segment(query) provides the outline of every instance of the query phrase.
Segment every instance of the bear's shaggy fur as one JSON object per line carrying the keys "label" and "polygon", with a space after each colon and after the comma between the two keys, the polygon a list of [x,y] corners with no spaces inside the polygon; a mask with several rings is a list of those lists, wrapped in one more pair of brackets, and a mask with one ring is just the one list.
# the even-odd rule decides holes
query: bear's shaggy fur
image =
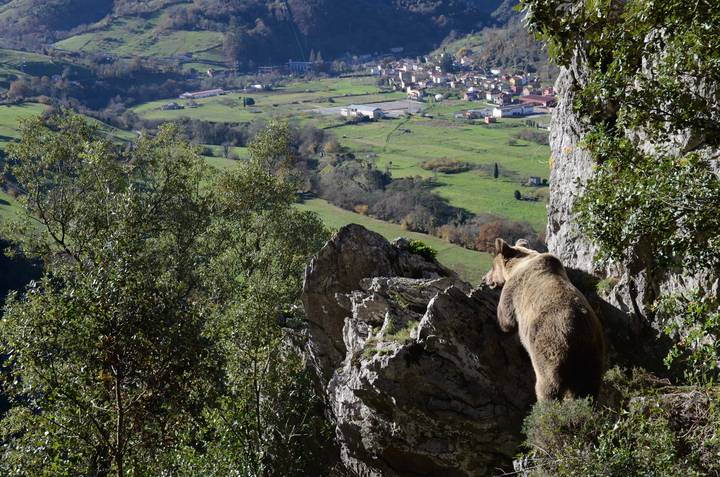
{"label": "bear's shaggy fur", "polygon": [[497,312],[499,324],[503,331],[509,332],[518,329],[521,342],[530,356],[536,377],[535,389],[538,400],[549,400],[565,398],[597,397],[605,365],[605,343],[601,324],[585,297],[570,281],[560,260],[550,253],[542,253],[526,248],[526,241],[519,241],[513,247],[499,238],[496,242],[496,255],[492,269],[485,277],[485,283],[492,287],[503,287]]}

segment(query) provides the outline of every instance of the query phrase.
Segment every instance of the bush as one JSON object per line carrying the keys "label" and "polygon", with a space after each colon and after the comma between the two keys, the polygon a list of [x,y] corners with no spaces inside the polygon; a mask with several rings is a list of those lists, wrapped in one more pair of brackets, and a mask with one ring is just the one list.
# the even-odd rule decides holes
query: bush
{"label": "bush", "polygon": [[411,253],[417,254],[422,256],[426,259],[430,261],[434,261],[438,251],[434,249],[423,242],[419,240],[412,240],[409,245]]}
{"label": "bush", "polygon": [[682,368],[685,380],[690,384],[711,386],[720,380],[720,305],[717,298],[699,291],[694,291],[685,295],[679,294],[671,295],[661,298],[656,306],[657,318],[665,324],[664,333],[675,340],[675,344],[665,359],[668,368],[678,363]]}
{"label": "bush", "polygon": [[720,446],[717,431],[720,426],[720,412],[711,405],[706,405],[718,396],[707,397],[700,392],[693,397],[685,394],[658,394],[657,384],[646,373],[634,372],[629,376],[616,368],[609,371],[606,380],[606,387],[612,387],[624,400],[614,409],[593,405],[589,400],[569,400],[537,403],[524,423],[524,432],[527,438],[526,445],[530,450],[524,456],[523,461],[530,476],[627,476],[716,475],[720,468],[717,457]]}
{"label": "bush", "polygon": [[453,174],[469,171],[471,167],[469,163],[452,159],[445,157],[441,158],[425,161],[419,166],[424,169],[442,173]]}
{"label": "bush", "polygon": [[525,239],[528,241],[530,248],[537,249],[544,247],[534,230],[529,223],[525,222],[512,221],[507,219],[499,218],[483,224],[479,229],[475,238],[474,248],[479,251],[493,252],[495,240],[500,237],[510,243],[514,243],[520,239]]}
{"label": "bush", "polygon": [[548,131],[537,130],[527,129],[523,129],[514,134],[514,138],[542,145],[549,145],[549,135]]}

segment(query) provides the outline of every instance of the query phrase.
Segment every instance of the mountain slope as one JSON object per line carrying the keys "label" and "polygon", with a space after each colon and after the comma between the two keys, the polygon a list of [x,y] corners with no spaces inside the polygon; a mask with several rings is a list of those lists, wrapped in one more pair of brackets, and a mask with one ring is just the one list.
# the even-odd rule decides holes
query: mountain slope
{"label": "mountain slope", "polygon": [[59,41],[59,47],[64,49],[115,54],[119,56],[150,56],[177,57],[191,53],[202,59],[222,58],[241,62],[268,63],[307,58],[311,50],[322,53],[326,59],[345,53],[368,53],[400,46],[411,52],[424,52],[438,45],[450,32],[468,33],[499,22],[493,13],[509,1],[499,0],[115,0],[12,0],[4,4],[0,3],[0,38],[10,41],[36,44]]}

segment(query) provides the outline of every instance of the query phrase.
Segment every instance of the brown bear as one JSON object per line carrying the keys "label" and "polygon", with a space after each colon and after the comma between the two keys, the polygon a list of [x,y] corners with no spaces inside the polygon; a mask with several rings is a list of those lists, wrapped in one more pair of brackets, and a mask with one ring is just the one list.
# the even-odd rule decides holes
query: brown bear
{"label": "brown bear", "polygon": [[485,283],[492,287],[502,287],[497,313],[499,324],[502,330],[508,332],[518,329],[521,342],[529,354],[536,376],[535,391],[538,400],[549,400],[565,398],[597,397],[605,365],[605,347],[603,331],[599,320],[583,294],[571,283],[560,260],[552,254],[538,252],[527,247],[527,242],[520,240],[513,247],[501,239],[496,239],[496,254],[492,269],[485,277]]}

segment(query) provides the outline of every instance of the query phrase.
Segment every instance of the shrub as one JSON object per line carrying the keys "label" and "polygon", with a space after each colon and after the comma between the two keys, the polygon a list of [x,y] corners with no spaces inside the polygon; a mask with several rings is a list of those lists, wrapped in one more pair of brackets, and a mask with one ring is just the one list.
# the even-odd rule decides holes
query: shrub
{"label": "shrub", "polygon": [[599,294],[607,296],[618,283],[618,279],[612,277],[608,277],[601,280],[596,284],[596,289]]}
{"label": "shrub", "polygon": [[529,246],[535,249],[542,248],[542,244],[539,240],[533,228],[526,222],[511,221],[507,219],[499,218],[498,219],[487,222],[480,226],[475,239],[474,248],[479,251],[493,252],[495,240],[500,237],[510,243],[514,243],[520,239],[524,239],[528,240]]}
{"label": "shrub", "polygon": [[420,255],[426,259],[430,261],[434,261],[438,251],[434,249],[423,242],[419,240],[412,240],[409,245],[411,254],[412,253]]}
{"label": "shrub", "polygon": [[716,394],[706,401],[704,395],[698,400],[683,394],[658,394],[657,381],[646,373],[634,371],[629,375],[615,368],[606,375],[606,387],[611,387],[622,396],[623,400],[615,409],[597,406],[586,400],[538,402],[524,422],[524,431],[529,452],[522,457],[529,476],[628,476],[651,475],[661,476],[680,475],[716,475],[720,468],[716,457],[720,446],[717,431],[720,427],[720,412],[712,406],[704,404],[717,398]]}
{"label": "shrub", "polygon": [[662,298],[656,306],[657,318],[665,324],[664,333],[677,340],[665,359],[665,364],[669,367],[675,364],[680,364],[686,381],[690,384],[711,386],[719,381],[720,375],[720,305],[717,298],[697,290],[686,295],[680,294],[670,295]]}
{"label": "shrub", "polygon": [[549,135],[548,131],[537,130],[527,129],[523,129],[514,134],[514,138],[543,145],[549,145]]}
{"label": "shrub", "polygon": [[420,166],[424,169],[442,173],[453,174],[469,171],[471,167],[469,163],[444,157],[441,158],[425,161]]}
{"label": "shrub", "polygon": [[368,211],[368,205],[366,204],[359,204],[354,207],[354,211],[359,214],[363,215],[367,215]]}

